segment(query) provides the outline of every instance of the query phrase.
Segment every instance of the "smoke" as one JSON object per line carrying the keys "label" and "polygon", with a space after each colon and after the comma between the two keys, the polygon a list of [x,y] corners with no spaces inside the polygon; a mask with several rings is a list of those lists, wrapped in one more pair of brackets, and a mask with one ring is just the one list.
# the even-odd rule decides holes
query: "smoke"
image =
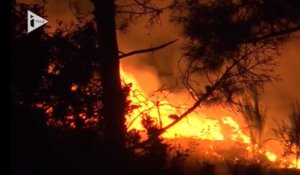
{"label": "smoke", "polygon": [[281,51],[282,55],[277,59],[280,64],[274,71],[280,75],[281,81],[275,82],[270,83],[265,86],[264,92],[262,96],[262,103],[268,110],[268,120],[269,124],[267,124],[268,128],[265,129],[269,132],[265,135],[271,135],[270,131],[274,126],[274,120],[280,121],[281,120],[286,120],[290,112],[291,108],[291,103],[297,99],[300,99],[300,42],[299,33],[295,33],[293,39],[289,41],[282,46]]}
{"label": "smoke", "polygon": [[146,28],[147,22],[142,19],[138,22],[134,24],[132,24],[128,30],[129,32],[124,33],[120,32],[119,36],[119,47],[122,52],[127,52],[147,48],[154,47],[173,40],[176,39],[180,39],[172,44],[162,49],[155,52],[138,55],[131,57],[125,58],[121,60],[121,64],[125,67],[129,67],[140,70],[145,67],[151,67],[157,76],[156,79],[160,82],[161,86],[165,85],[171,87],[175,85],[176,81],[180,74],[178,70],[177,62],[181,56],[180,53],[180,48],[182,43],[182,39],[180,36],[180,32],[175,27],[171,25],[168,18],[168,14],[160,16],[160,22],[150,29]]}

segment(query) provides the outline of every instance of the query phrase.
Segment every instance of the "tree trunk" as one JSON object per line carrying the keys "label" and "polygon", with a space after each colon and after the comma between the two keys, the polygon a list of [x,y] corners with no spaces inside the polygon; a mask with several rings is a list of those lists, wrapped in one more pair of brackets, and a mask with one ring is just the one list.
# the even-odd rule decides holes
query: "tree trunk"
{"label": "tree trunk", "polygon": [[103,93],[103,112],[105,131],[107,150],[107,160],[108,168],[113,166],[111,174],[119,173],[124,172],[124,165],[126,162],[125,137],[126,128],[125,127],[125,99],[124,94],[122,90],[120,76],[119,68],[118,47],[116,35],[115,12],[115,7],[114,0],[106,0],[102,1],[98,0],[93,0],[95,7],[94,13],[97,25],[97,35],[99,43],[98,55],[99,59],[100,66],[101,82]]}

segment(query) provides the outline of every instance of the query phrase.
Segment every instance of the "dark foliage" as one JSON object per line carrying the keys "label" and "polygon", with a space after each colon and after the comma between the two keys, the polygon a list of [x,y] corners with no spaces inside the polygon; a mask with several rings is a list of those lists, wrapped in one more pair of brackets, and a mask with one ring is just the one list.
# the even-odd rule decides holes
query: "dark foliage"
{"label": "dark foliage", "polygon": [[228,166],[229,168],[229,172],[233,175],[262,175],[266,174],[266,170],[267,168],[260,164],[255,162],[252,162],[248,163],[241,163],[231,164],[231,162]]}
{"label": "dark foliage", "polygon": [[289,113],[288,120],[287,122],[283,120],[276,121],[277,127],[272,129],[274,132],[277,140],[281,142],[283,146],[284,151],[283,156],[290,156],[290,155],[294,156],[296,161],[296,166],[300,160],[300,105],[299,101],[295,101],[292,105],[291,108],[291,112]]}
{"label": "dark foliage", "polygon": [[92,128],[96,128],[101,119],[102,97],[102,88],[100,83],[99,66],[95,59],[95,50],[97,43],[95,39],[95,30],[93,22],[89,22],[80,28],[75,26],[73,30],[69,31],[63,31],[68,33],[63,37],[63,32],[57,31],[55,35],[51,37],[52,45],[49,49],[51,50],[51,58],[48,63],[48,67],[44,70],[42,78],[43,81],[37,92],[39,99],[36,103],[36,107],[43,109],[51,119],[48,124],[61,127]]}
{"label": "dark foliage", "polygon": [[202,162],[198,164],[199,168],[198,166],[199,172],[199,174],[212,175],[213,175],[215,171],[215,166],[217,166],[213,163],[207,162]]}
{"label": "dark foliage", "polygon": [[200,60],[203,69],[215,70],[220,68],[224,64],[225,60],[233,59],[241,53],[244,44],[256,44],[265,42],[269,42],[269,44],[276,44],[287,36],[292,32],[300,29],[300,2],[296,0],[291,0],[287,1],[283,0],[256,0],[252,1],[244,0],[239,1],[227,0],[198,1],[188,0],[178,4],[181,9],[184,9],[183,12],[175,16],[173,20],[178,23],[183,24],[184,28],[184,35],[189,39],[189,43],[184,48],[186,56],[194,60]]}
{"label": "dark foliage", "polygon": [[[18,4],[12,9],[13,23],[16,29],[12,37],[13,48],[12,65],[13,69],[12,98],[13,119],[12,128],[12,146],[12,162],[13,174],[75,174],[112,174],[118,166],[106,160],[110,157],[115,158],[107,151],[107,147],[112,147],[106,139],[111,136],[105,134],[102,113],[102,92],[99,62],[96,58],[97,45],[95,23],[87,21],[85,25],[67,29],[63,29],[63,24],[51,37],[41,29],[28,35],[22,30],[26,28],[23,18],[28,8],[39,14],[43,14],[43,8],[38,6],[34,7]],[[127,149],[126,153],[129,158],[127,162],[123,163],[124,173],[137,174],[171,174],[171,168],[167,168],[167,159],[168,145],[164,144],[155,131],[155,126],[148,116],[142,121],[152,142],[139,148],[142,152],[138,154],[132,149]],[[130,133],[128,135],[128,147],[140,143],[140,132]],[[125,85],[123,89],[126,97],[130,90],[130,85]],[[137,106],[130,106],[130,101],[127,101],[127,112],[133,110]]]}
{"label": "dark foliage", "polygon": [[11,35],[12,57],[11,61],[12,85],[12,97],[14,103],[24,103],[28,106],[34,99],[34,92],[39,84],[42,73],[42,69],[46,67],[48,62],[50,53],[48,49],[49,49],[51,44],[48,41],[49,37],[40,29],[39,29],[29,37],[27,35],[25,30],[27,25],[23,19],[26,15],[27,9],[31,9],[37,11],[43,12],[43,8],[39,6],[31,6],[22,4],[18,6],[12,7],[11,12],[11,21],[12,25]]}

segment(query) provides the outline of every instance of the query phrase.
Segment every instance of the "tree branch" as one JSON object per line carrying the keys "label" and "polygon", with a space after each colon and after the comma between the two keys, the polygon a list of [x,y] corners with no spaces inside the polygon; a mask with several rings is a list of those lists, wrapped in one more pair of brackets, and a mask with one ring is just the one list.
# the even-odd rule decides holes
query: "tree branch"
{"label": "tree branch", "polygon": [[252,52],[247,53],[233,63],[228,67],[227,67],[225,72],[222,75],[211,87],[209,91],[205,91],[207,92],[201,96],[193,105],[182,114],[179,116],[177,120],[175,120],[171,123],[160,130],[158,134],[159,135],[163,134],[166,131],[175,125],[180,121],[185,118],[189,114],[192,112],[204,101],[216,90],[222,81],[224,81],[227,77],[230,71],[244,59],[254,51],[250,51]]}
{"label": "tree branch", "polygon": [[119,52],[118,50],[119,54],[125,54],[125,53],[119,50]]}
{"label": "tree branch", "polygon": [[175,39],[175,40],[168,42],[158,46],[145,49],[144,49],[133,51],[126,53],[123,54],[119,56],[119,59],[127,57],[138,54],[141,54],[149,52],[153,52],[166,47],[172,44],[178,40],[179,39]]}
{"label": "tree branch", "polygon": [[252,43],[261,41],[266,40],[272,38],[278,37],[289,34],[299,31],[300,31],[300,24],[299,26],[291,27],[293,28],[288,28],[288,29],[276,32],[273,32],[259,37],[251,38],[241,41],[240,44]]}
{"label": "tree branch", "polygon": [[209,92],[204,93],[206,94],[202,96],[199,100],[194,103],[192,107],[191,107],[170,124],[163,128],[159,131],[159,135],[163,133],[167,130],[175,125],[189,114],[195,110],[203,101],[207,99],[212,92],[213,90]]}

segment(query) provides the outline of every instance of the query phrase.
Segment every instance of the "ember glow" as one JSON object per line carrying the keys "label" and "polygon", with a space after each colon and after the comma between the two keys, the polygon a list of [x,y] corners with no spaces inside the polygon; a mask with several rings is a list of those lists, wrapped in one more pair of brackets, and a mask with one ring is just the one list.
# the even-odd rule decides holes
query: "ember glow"
{"label": "ember glow", "polygon": [[[210,155],[217,158],[222,161],[226,159],[216,151],[213,145],[215,143],[219,144],[222,143],[226,144],[230,143],[233,145],[238,145],[247,152],[245,157],[255,159],[255,156],[264,157],[275,166],[282,168],[296,168],[300,169],[300,163],[296,164],[296,160],[292,158],[281,158],[282,156],[271,151],[266,147],[260,147],[256,144],[252,143],[250,135],[247,132],[236,119],[239,116],[233,115],[234,117],[226,115],[213,116],[217,118],[211,118],[210,114],[205,114],[200,110],[190,114],[186,118],[179,122],[161,135],[167,142],[173,139],[184,138],[192,138],[200,141],[208,141],[210,142],[205,153],[206,155]],[[145,130],[141,123],[143,115],[146,114],[150,116],[156,123],[156,124],[162,128],[173,122],[181,114],[187,109],[186,105],[178,106],[172,106],[170,101],[166,98],[162,98],[156,101],[152,100],[143,90],[133,75],[121,69],[121,75],[124,82],[131,84],[131,91],[129,95],[129,99],[132,105],[140,106],[127,115],[127,126],[128,130],[136,129],[141,131]],[[156,95],[161,96],[163,92],[157,92]],[[235,161],[239,161],[239,158],[235,156]],[[178,100],[182,99],[179,95],[177,99]],[[217,114],[211,114],[212,116]],[[213,110],[218,110],[217,108]]]}

